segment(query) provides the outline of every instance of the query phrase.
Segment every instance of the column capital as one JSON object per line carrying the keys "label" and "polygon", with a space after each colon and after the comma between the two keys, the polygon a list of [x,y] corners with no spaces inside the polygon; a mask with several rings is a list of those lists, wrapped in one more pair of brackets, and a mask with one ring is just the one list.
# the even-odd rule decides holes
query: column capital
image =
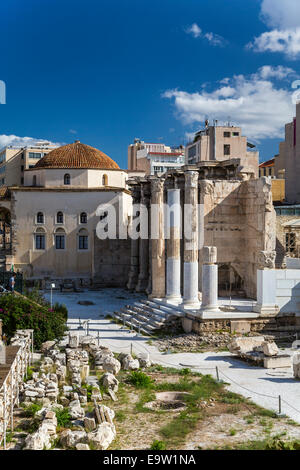
{"label": "column capital", "polygon": [[213,246],[204,246],[203,249],[203,264],[215,264],[217,261],[217,247]]}
{"label": "column capital", "polygon": [[199,175],[198,171],[192,170],[186,170],[184,174],[185,178],[185,186],[188,187],[193,188],[197,188],[198,186],[198,181]]}
{"label": "column capital", "polygon": [[164,188],[164,184],[165,180],[162,178],[157,178],[157,177],[150,180],[151,184],[151,191],[154,192],[162,192]]}

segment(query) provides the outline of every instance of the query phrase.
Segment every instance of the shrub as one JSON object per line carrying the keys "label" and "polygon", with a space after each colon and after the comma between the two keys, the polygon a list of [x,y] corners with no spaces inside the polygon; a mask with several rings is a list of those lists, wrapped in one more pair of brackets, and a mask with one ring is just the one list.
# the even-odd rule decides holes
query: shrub
{"label": "shrub", "polygon": [[40,347],[42,343],[48,340],[53,340],[62,337],[66,329],[64,314],[59,311],[54,311],[46,306],[37,304],[27,297],[15,295],[8,293],[10,294],[5,294],[0,297],[0,319],[2,319],[3,325],[3,331],[7,336],[9,340],[12,337],[17,329],[34,329],[34,344],[36,348]]}
{"label": "shrub", "polygon": [[65,428],[69,426],[71,422],[71,416],[67,407],[62,409],[56,409],[54,410],[56,415],[57,421],[57,425]]}
{"label": "shrub", "polygon": [[166,450],[166,445],[164,441],[155,440],[151,445],[150,450]]}
{"label": "shrub", "polygon": [[137,388],[149,388],[153,385],[153,381],[152,380],[148,375],[143,372],[139,371],[132,371],[129,377],[128,381],[129,383]]}
{"label": "shrub", "polygon": [[24,416],[29,417],[34,417],[36,413],[42,409],[42,404],[38,403],[33,403],[24,408]]}

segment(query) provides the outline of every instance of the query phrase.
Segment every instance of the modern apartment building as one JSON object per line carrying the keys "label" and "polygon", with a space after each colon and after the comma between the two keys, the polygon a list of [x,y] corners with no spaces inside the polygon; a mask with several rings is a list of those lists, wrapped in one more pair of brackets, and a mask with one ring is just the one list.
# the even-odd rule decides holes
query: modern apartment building
{"label": "modern apartment building", "polygon": [[139,139],[135,139],[134,143],[128,146],[128,170],[133,171],[142,171],[147,175],[159,175],[171,169],[176,169],[184,165],[185,161],[184,152],[184,147],[173,148],[159,143],[146,143]]}
{"label": "modern apartment building", "polygon": [[17,146],[8,146],[0,149],[0,186],[18,186],[24,184],[24,170],[29,169],[34,167],[38,160],[55,148],[57,147],[47,142],[45,143],[43,143],[32,146],[19,147]]}
{"label": "modern apartment building", "polygon": [[197,164],[198,162],[209,161],[222,161],[237,158],[241,160],[242,165],[246,166],[255,170],[256,177],[258,177],[258,161],[259,155],[257,151],[249,150],[255,148],[255,146],[247,141],[247,137],[242,136],[242,131],[240,127],[215,125],[211,126],[206,122],[205,128],[196,133],[193,141],[187,144],[185,151],[185,161],[186,165]]}

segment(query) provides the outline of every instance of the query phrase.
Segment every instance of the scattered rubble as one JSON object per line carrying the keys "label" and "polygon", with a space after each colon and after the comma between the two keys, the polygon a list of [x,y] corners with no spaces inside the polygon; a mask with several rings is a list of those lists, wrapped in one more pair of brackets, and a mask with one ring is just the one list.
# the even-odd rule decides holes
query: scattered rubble
{"label": "scattered rubble", "polygon": [[227,346],[230,352],[244,359],[254,361],[256,364],[261,365],[266,368],[282,368],[291,366],[291,359],[289,355],[280,354],[276,343],[268,341],[267,342],[264,336],[258,336],[254,337],[237,337]]}

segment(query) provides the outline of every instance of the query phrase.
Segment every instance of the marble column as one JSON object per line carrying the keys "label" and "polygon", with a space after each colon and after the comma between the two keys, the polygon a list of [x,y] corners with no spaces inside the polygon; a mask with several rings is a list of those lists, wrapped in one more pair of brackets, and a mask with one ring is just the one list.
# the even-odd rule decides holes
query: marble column
{"label": "marble column", "polygon": [[[149,238],[143,238],[142,226],[140,232],[139,245],[139,273],[138,280],[136,288],[136,292],[145,292],[148,286],[149,272],[148,266],[149,266]],[[147,186],[143,183],[141,190],[141,205],[148,210],[149,208],[149,194]],[[141,223],[148,223],[148,219],[143,221],[142,216],[143,218],[143,208],[141,208]],[[148,229],[147,231],[147,237],[148,235]]]}
{"label": "marble column", "polygon": [[[130,269],[128,279],[127,288],[130,290],[135,290],[138,281],[139,271],[139,239],[135,239],[131,238],[131,243],[130,241],[131,246]],[[134,186],[131,188],[132,194],[132,199],[133,197],[132,203],[135,204],[139,203],[140,197],[140,186]],[[129,223],[129,227],[131,227],[133,222],[133,217],[131,216]]]}
{"label": "marble column", "polygon": [[276,251],[261,251],[258,256],[257,283],[257,303],[254,307],[254,311],[260,314],[260,316],[276,315],[279,311],[279,307],[276,304],[276,271],[275,267]]}
{"label": "marble column", "polygon": [[167,302],[176,303],[181,303],[181,270],[180,247],[181,223],[180,189],[170,189],[167,191],[169,214],[168,226],[169,228],[169,238],[167,241],[167,259],[166,266],[167,264],[166,285],[167,289],[166,296]]}
{"label": "marble column", "polygon": [[185,173],[185,186],[184,209],[184,283],[183,287],[184,299],[183,303],[184,308],[195,309],[199,309],[200,305],[198,297],[198,172],[196,171],[187,170]]}
{"label": "marble column", "polygon": [[202,278],[202,301],[201,310],[210,311],[219,311],[218,300],[218,265],[216,264],[217,258],[217,247],[203,246],[203,255]]}
{"label": "marble column", "polygon": [[151,184],[151,241],[150,239],[151,247],[151,255],[152,289],[149,298],[165,298],[165,250],[164,227],[164,179],[156,177],[150,178]]}

